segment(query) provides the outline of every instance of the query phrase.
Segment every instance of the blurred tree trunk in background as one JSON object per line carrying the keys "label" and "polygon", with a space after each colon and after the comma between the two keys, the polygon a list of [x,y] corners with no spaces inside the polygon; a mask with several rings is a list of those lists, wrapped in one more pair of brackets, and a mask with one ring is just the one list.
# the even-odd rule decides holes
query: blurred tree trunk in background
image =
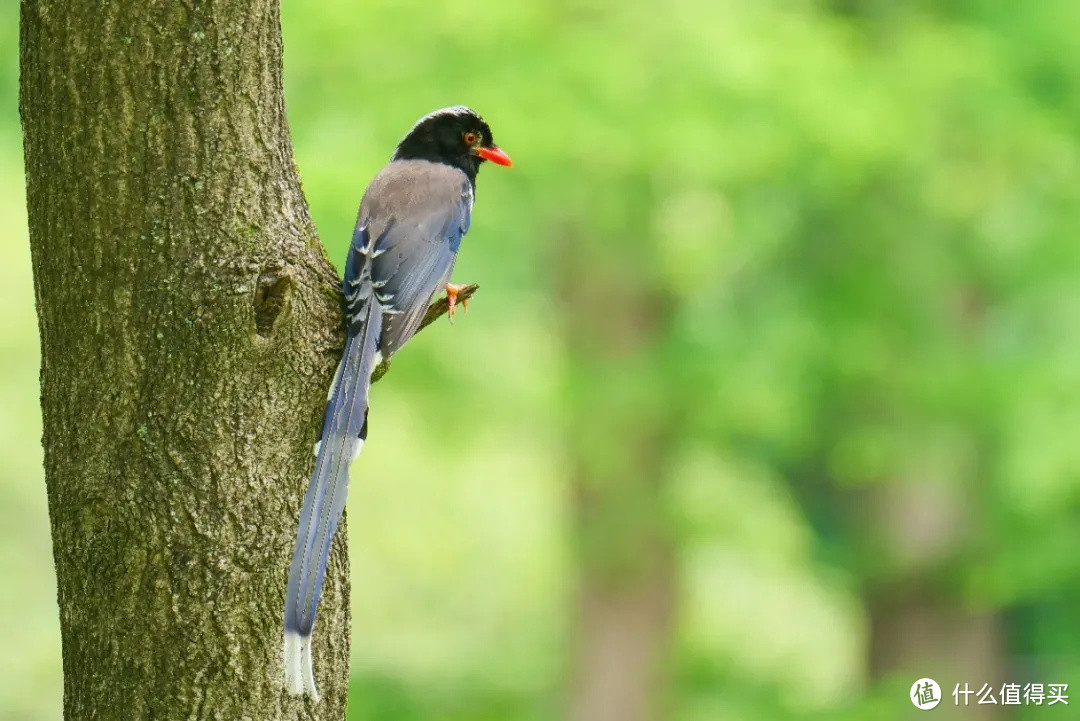
{"label": "blurred tree trunk in background", "polygon": [[322,703],[290,699],[282,692],[281,617],[288,561],[318,422],[341,341],[337,278],[317,240],[294,169],[283,99],[278,0],[152,1],[25,0],[22,4],[21,91],[30,232],[42,350],[43,443],[62,632],[65,710],[67,719],[342,719],[348,676],[347,568],[342,533],[337,537],[314,650]]}
{"label": "blurred tree trunk in background", "polygon": [[[997,691],[1007,679],[1008,650],[1003,620],[994,608],[977,608],[963,598],[958,579],[979,529],[979,480],[987,471],[979,444],[974,441],[975,431],[969,428],[942,426],[935,428],[937,438],[923,443],[921,457],[905,460],[906,467],[889,480],[871,485],[854,502],[858,543],[869,550],[878,563],[868,571],[866,602],[870,623],[869,669],[873,679],[882,679],[891,674],[907,675],[912,682],[925,676],[937,679],[947,697],[957,682],[971,684],[977,692],[985,682]],[[996,705],[980,710],[981,717],[996,718],[1001,713]],[[913,719],[922,711],[910,707]],[[934,428],[932,420],[926,419],[926,428]]]}
{"label": "blurred tree trunk in background", "polygon": [[[912,682],[923,677],[935,678],[942,687],[943,705],[951,704],[954,683],[969,683],[976,692],[986,683],[991,685],[995,696],[1006,678],[1007,646],[1001,620],[995,611],[967,607],[950,587],[949,564],[957,557],[972,522],[972,502],[938,483],[907,479],[874,487],[862,507],[868,530],[862,540],[881,551],[880,556],[888,567],[882,580],[870,580],[866,601],[870,619],[870,675],[877,680],[892,674],[906,674]],[[980,707],[980,718],[997,718],[998,706]],[[912,706],[908,715],[915,719],[921,712]]]}
{"label": "blurred tree trunk in background", "polygon": [[[892,413],[895,418],[916,418],[924,436],[915,439],[919,454],[893,459],[897,466],[885,480],[871,484],[854,502],[859,545],[870,550],[879,563],[870,566],[865,595],[870,624],[869,671],[875,681],[896,673],[914,680],[928,676],[940,682],[946,705],[956,684],[971,684],[976,692],[986,683],[998,693],[1008,674],[1007,632],[1001,615],[990,603],[980,608],[964,596],[961,574],[969,566],[984,524],[981,518],[991,454],[990,427],[981,416],[972,417],[961,401],[949,406],[950,415],[938,414],[914,393],[892,399]],[[954,354],[977,359],[985,321],[985,305],[968,281],[953,290],[954,302],[941,320]],[[997,718],[1004,714],[999,705],[982,705],[979,717]],[[913,719],[923,712],[912,706],[907,715]],[[928,376],[939,371],[928,363]]]}
{"label": "blurred tree trunk in background", "polygon": [[668,305],[660,292],[647,285],[648,274],[632,267],[641,259],[605,257],[616,244],[608,237],[589,241],[570,231],[561,247],[563,321],[568,357],[569,389],[567,440],[578,545],[577,613],[569,717],[573,721],[643,721],[664,718],[669,684],[667,669],[673,622],[676,580],[674,549],[664,513],[663,482],[670,460],[673,431],[664,375],[659,370],[658,345],[667,321]]}

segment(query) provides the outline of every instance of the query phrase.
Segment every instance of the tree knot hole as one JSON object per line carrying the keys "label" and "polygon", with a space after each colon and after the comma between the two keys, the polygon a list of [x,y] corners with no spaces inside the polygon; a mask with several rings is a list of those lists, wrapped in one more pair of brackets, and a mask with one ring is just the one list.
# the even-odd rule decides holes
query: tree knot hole
{"label": "tree knot hole", "polygon": [[272,334],[276,323],[282,312],[287,309],[295,283],[291,276],[279,270],[263,271],[257,282],[254,303],[254,309],[256,332],[260,337],[269,338]]}

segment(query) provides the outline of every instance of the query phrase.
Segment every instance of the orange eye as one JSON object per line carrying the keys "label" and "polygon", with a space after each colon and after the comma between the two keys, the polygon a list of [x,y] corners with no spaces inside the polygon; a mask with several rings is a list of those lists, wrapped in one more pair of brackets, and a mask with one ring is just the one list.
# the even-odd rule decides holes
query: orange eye
{"label": "orange eye", "polygon": [[464,133],[464,141],[466,145],[472,146],[476,142],[477,138],[477,134],[471,131]]}

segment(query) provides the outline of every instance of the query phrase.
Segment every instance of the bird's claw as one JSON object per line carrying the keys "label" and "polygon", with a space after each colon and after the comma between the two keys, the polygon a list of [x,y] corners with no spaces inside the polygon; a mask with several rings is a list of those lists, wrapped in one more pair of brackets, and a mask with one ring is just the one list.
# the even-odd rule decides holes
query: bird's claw
{"label": "bird's claw", "polygon": [[[462,284],[455,284],[447,283],[445,287],[448,303],[448,316],[452,325],[456,310],[458,303],[458,294],[467,287]],[[462,308],[467,312],[468,304],[468,300],[463,298],[460,302]]]}

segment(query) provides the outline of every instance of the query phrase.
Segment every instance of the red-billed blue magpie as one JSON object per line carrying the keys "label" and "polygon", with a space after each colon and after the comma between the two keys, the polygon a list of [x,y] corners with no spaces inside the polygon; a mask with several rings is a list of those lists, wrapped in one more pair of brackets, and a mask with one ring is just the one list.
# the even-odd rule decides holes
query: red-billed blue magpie
{"label": "red-billed blue magpie", "polygon": [[459,287],[448,283],[460,244],[469,228],[478,169],[485,160],[509,167],[512,160],[494,143],[489,125],[468,107],[459,106],[438,110],[420,119],[398,145],[390,162],[376,175],[363,196],[347,257],[343,282],[347,328],[347,343],[328,397],[320,440],[315,444],[315,467],[304,498],[288,580],[284,621],[284,653],[286,688],[292,693],[318,696],[314,679],[311,648],[313,626],[321,594],[332,539],[344,508],[350,463],[359,453],[367,437],[369,384],[374,367],[400,349],[416,331],[434,294],[446,288],[452,316]]}

